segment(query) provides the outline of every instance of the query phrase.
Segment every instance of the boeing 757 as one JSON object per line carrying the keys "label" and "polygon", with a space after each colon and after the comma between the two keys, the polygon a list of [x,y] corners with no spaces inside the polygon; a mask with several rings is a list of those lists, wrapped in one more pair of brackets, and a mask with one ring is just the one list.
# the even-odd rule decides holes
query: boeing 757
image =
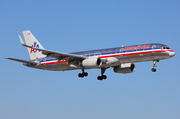
{"label": "boeing 757", "polygon": [[30,61],[12,58],[5,58],[16,61],[21,62],[26,66],[33,68],[41,69],[45,70],[60,71],[72,70],[81,69],[83,73],[79,73],[78,76],[82,78],[88,76],[88,73],[84,71],[86,70],[84,69],[95,69],[93,68],[101,69],[101,75],[97,77],[98,80],[102,80],[107,78],[107,76],[103,74],[105,73],[106,69],[112,67],[115,73],[132,73],[135,69],[135,62],[153,61],[153,65],[152,72],[156,72],[156,63],[160,60],[167,59],[173,57],[176,53],[166,45],[157,43],[152,43],[137,45],[112,48],[95,50],[78,52],[71,53],[67,53],[49,50],[45,49],[29,30],[26,31],[23,31],[23,37],[24,35],[25,43],[24,41],[20,35],[19,36],[20,41],[23,46],[27,47],[29,55],[31,60]]}

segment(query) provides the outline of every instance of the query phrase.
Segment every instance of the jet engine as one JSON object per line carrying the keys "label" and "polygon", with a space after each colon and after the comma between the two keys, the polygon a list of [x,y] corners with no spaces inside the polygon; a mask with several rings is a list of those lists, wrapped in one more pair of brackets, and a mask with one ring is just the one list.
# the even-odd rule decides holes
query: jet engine
{"label": "jet engine", "polygon": [[115,66],[113,70],[114,70],[115,73],[124,73],[124,74],[128,73],[132,73],[135,69],[135,65],[132,63],[124,63],[126,64],[122,64],[118,66]]}
{"label": "jet engine", "polygon": [[89,68],[100,67],[102,64],[102,60],[99,58],[90,58],[83,60],[81,63],[81,65],[85,68]]}

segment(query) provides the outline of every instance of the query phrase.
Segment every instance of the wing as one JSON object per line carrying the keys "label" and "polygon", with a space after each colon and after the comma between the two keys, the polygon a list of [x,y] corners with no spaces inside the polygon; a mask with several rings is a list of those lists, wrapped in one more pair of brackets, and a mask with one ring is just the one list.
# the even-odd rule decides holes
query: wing
{"label": "wing", "polygon": [[60,60],[75,61],[81,61],[85,59],[86,59],[86,57],[82,55],[78,55],[67,53],[60,52],[49,50],[37,48],[30,46],[26,45],[22,39],[20,35],[19,34],[20,41],[23,46],[37,50],[41,51],[42,54],[52,57],[56,58]]}

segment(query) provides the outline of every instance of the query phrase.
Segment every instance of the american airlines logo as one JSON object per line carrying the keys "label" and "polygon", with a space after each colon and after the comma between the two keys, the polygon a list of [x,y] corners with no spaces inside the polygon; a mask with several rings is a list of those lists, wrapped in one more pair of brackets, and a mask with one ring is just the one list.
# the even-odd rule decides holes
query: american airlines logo
{"label": "american airlines logo", "polygon": [[149,48],[151,46],[149,45],[139,45],[141,46],[137,46],[127,47],[123,49],[125,50],[131,50],[142,49]]}
{"label": "american airlines logo", "polygon": [[[37,48],[39,48],[39,44],[36,43],[38,42],[34,42],[34,46],[33,44],[32,47]],[[30,53],[34,52],[35,53],[38,51],[36,50],[31,48],[31,49]],[[40,52],[40,51],[39,50],[39,52]]]}

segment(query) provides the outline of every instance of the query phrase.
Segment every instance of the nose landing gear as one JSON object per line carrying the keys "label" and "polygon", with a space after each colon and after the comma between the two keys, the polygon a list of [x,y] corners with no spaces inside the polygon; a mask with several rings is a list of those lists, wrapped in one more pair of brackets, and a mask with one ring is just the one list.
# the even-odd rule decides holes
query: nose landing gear
{"label": "nose landing gear", "polygon": [[151,70],[152,72],[156,72],[156,68],[154,68],[154,67],[158,66],[155,64],[160,61],[159,60],[155,60],[154,62],[153,60],[153,67]]}

